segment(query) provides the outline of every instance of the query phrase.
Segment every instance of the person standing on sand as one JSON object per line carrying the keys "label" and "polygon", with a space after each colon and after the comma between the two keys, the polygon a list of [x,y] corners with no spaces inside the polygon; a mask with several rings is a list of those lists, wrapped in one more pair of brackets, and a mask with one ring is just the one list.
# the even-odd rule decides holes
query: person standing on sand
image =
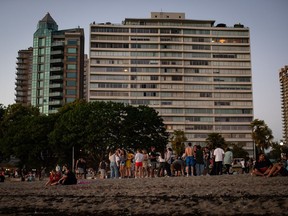
{"label": "person standing on sand", "polygon": [[210,169],[210,168],[211,152],[209,148],[208,147],[207,145],[204,149],[203,154],[204,152],[204,170],[203,174],[205,175],[209,175]]}
{"label": "person standing on sand", "polygon": [[158,153],[157,155],[156,150],[154,146],[151,146],[151,152],[149,153],[150,165],[151,165],[150,168],[150,174],[153,179],[155,175],[155,171],[157,167],[157,161]]}
{"label": "person standing on sand", "polygon": [[224,157],[224,153],[225,154],[223,149],[218,145],[216,149],[214,150],[213,154],[215,158],[215,175],[222,175],[222,165]]}
{"label": "person standing on sand", "polygon": [[134,157],[134,155],[131,150],[128,150],[126,164],[125,163],[126,171],[126,176],[129,178],[133,177],[132,176],[132,170],[131,172],[132,166],[132,161]]}
{"label": "person standing on sand", "polygon": [[197,148],[195,156],[196,166],[195,164],[196,171],[196,175],[199,176],[203,175],[204,167],[204,158],[203,151],[200,145],[197,145],[196,150]]}
{"label": "person standing on sand", "polygon": [[186,166],[186,171],[187,177],[189,176],[193,176],[194,170],[193,171],[194,161],[193,150],[191,142],[189,142],[187,147],[185,148]]}
{"label": "person standing on sand", "polygon": [[127,155],[125,150],[124,149],[120,149],[119,152],[119,163],[120,177],[118,178],[125,178],[126,172],[126,165]]}
{"label": "person standing on sand", "polygon": [[158,157],[159,165],[157,173],[157,177],[163,177],[165,173],[165,162],[166,164],[165,159],[165,153],[162,151]]}
{"label": "person standing on sand", "polygon": [[144,157],[140,149],[137,149],[137,153],[135,155],[135,178],[143,178],[143,161]]}
{"label": "person standing on sand", "polygon": [[227,148],[225,153],[224,155],[224,159],[225,173],[228,174],[234,174],[231,172],[230,171],[232,167],[233,159],[233,152],[229,149],[231,148]]}
{"label": "person standing on sand", "polygon": [[172,154],[173,152],[171,148],[167,148],[165,152],[164,158],[165,160],[165,168],[167,176],[171,176],[171,168],[172,158]]}
{"label": "person standing on sand", "polygon": [[143,155],[143,177],[149,177],[150,173],[149,172],[149,166],[148,168],[149,160],[149,156],[146,149],[145,149],[142,151]]}
{"label": "person standing on sand", "polygon": [[119,176],[119,172],[116,162],[116,152],[112,152],[112,150],[109,154],[110,168],[110,177],[111,179],[116,178],[120,177]]}

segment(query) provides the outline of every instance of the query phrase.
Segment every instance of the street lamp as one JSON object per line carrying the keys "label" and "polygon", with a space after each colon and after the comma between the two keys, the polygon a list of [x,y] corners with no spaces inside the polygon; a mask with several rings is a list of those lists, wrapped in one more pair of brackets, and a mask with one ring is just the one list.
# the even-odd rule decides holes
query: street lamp
{"label": "street lamp", "polygon": [[74,173],[74,166],[75,162],[74,153],[74,146],[72,146],[72,170]]}

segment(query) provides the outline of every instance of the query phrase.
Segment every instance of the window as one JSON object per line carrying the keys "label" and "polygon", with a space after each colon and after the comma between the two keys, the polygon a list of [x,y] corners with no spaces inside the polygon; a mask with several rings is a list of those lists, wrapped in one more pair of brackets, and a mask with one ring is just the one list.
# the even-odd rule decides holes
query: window
{"label": "window", "polygon": [[67,45],[77,45],[77,40],[73,39],[71,39],[67,41]]}
{"label": "window", "polygon": [[66,80],[66,85],[69,86],[76,86],[77,84],[77,82],[75,81],[68,80],[67,82]]}
{"label": "window", "polygon": [[67,51],[69,54],[73,53],[73,54],[77,53],[77,49],[75,48],[68,48]]}
{"label": "window", "polygon": [[77,73],[75,72],[67,72],[66,77],[69,78],[77,78]]}
{"label": "window", "polygon": [[70,62],[76,62],[77,61],[77,57],[75,56],[67,56],[67,61]]}
{"label": "window", "polygon": [[77,93],[75,89],[67,89],[66,92],[67,95],[76,95],[76,93]]}
{"label": "window", "polygon": [[68,70],[76,70],[76,65],[74,64],[68,64],[67,67]]}
{"label": "window", "polygon": [[182,76],[172,76],[172,81],[182,81]]}
{"label": "window", "polygon": [[76,98],[72,97],[74,98],[66,98],[66,103],[69,103],[75,101]]}

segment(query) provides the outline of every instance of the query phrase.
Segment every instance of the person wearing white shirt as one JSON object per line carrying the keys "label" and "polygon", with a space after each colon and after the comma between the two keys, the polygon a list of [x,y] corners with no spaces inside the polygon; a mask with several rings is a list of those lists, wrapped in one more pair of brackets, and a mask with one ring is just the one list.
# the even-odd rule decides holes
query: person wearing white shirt
{"label": "person wearing white shirt", "polygon": [[138,150],[137,148],[137,153],[136,153],[134,158],[135,162],[135,178],[143,178],[143,168],[142,170],[143,164],[144,156],[139,148]]}
{"label": "person wearing white shirt", "polygon": [[215,169],[215,175],[222,175],[222,165],[224,157],[224,153],[225,154],[223,149],[219,146],[214,150],[213,154],[215,159],[215,165],[214,163]]}

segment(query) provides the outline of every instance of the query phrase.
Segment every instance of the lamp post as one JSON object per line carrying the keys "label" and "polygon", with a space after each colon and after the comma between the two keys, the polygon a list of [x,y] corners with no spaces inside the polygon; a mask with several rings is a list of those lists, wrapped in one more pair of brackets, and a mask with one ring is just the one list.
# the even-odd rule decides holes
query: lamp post
{"label": "lamp post", "polygon": [[72,146],[72,170],[74,173],[74,167],[75,161],[74,154],[75,156],[74,151],[74,146]]}

